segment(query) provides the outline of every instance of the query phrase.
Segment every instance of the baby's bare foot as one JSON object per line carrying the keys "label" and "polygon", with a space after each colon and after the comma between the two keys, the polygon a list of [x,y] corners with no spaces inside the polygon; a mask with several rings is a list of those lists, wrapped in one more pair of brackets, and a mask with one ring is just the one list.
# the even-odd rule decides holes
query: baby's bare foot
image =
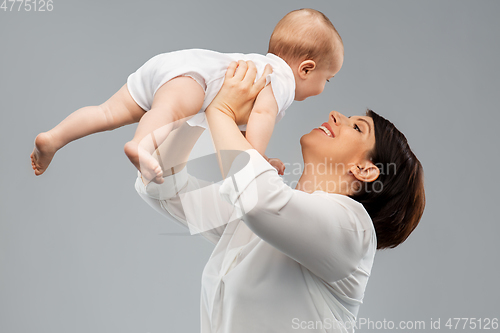
{"label": "baby's bare foot", "polygon": [[163,172],[157,160],[147,151],[134,141],[130,141],[125,145],[124,150],[129,159],[132,163],[141,173],[143,178],[148,181],[152,181],[159,184],[163,183]]}
{"label": "baby's bare foot", "polygon": [[54,144],[52,136],[48,133],[40,133],[35,140],[35,146],[33,151],[31,155],[31,159],[32,167],[35,172],[35,175],[39,176],[39,175],[43,174],[49,165],[54,155],[58,151]]}

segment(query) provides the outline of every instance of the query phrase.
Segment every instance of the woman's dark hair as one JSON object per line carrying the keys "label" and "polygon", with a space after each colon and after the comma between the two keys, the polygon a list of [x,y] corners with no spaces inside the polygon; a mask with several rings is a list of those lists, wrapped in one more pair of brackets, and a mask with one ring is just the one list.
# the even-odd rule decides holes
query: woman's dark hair
{"label": "woman's dark hair", "polygon": [[423,167],[417,158],[411,150],[405,137],[392,123],[373,111],[368,109],[366,115],[373,119],[375,130],[375,147],[370,153],[370,159],[380,170],[380,175],[375,182],[363,183],[359,191],[349,197],[361,203],[370,215],[375,228],[377,239],[377,249],[393,248],[404,242],[419,223],[425,207],[425,197]]}

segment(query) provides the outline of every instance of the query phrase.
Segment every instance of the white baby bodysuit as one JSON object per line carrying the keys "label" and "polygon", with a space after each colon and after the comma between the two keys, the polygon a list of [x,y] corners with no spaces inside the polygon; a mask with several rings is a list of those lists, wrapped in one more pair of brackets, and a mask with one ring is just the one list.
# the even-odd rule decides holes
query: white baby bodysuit
{"label": "white baby bodysuit", "polygon": [[[128,89],[132,97],[140,107],[149,112],[151,108],[155,93],[163,84],[178,76],[190,76],[201,85],[205,92],[204,104],[198,113],[187,122],[193,126],[207,127],[204,111],[215,97],[222,86],[227,68],[232,61],[247,60],[253,61],[258,71],[257,78],[261,76],[267,63],[273,67],[273,73],[267,77],[267,81],[271,84],[278,107],[276,122],[280,121],[286,110],[294,100],[295,94],[295,81],[292,70],[284,60],[270,52],[266,56],[257,54],[223,53],[200,49],[190,49],[156,55],[148,61],[135,72],[128,77],[127,82]],[[247,125],[241,125],[239,130],[245,130]]]}

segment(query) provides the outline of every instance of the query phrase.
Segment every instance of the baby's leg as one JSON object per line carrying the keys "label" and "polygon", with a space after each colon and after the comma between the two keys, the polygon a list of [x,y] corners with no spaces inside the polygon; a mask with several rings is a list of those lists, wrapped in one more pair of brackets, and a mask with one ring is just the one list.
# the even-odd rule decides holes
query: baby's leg
{"label": "baby's leg", "polygon": [[[154,158],[158,160],[160,165],[162,168],[164,177],[178,172],[183,168],[184,168],[189,159],[190,154],[193,148],[200,136],[204,131],[204,128],[196,126],[191,126],[185,122],[175,129],[174,129],[153,154]],[[144,179],[143,179],[144,184],[146,185],[150,182]]]}
{"label": "baby's leg", "polygon": [[173,79],[161,86],[156,92],[151,109],[142,118],[139,124],[133,139],[125,145],[124,149],[131,162],[140,170],[144,179],[153,181],[159,183],[163,182],[161,167],[158,162],[152,155],[156,148],[161,145],[171,131],[181,123],[197,113],[202,107],[205,95],[203,88],[193,78],[181,76]]}
{"label": "baby's leg", "polygon": [[91,106],[82,108],[76,111],[71,114],[54,128],[47,132],[41,133],[36,137],[34,150],[31,155],[32,165],[36,175],[41,175],[48,167],[55,153],[64,146],[70,142],[88,135],[99,132],[116,129],[121,126],[138,122],[145,112],[144,110],[137,105],[130,95],[125,84],[120,90],[104,103],[98,106]]}

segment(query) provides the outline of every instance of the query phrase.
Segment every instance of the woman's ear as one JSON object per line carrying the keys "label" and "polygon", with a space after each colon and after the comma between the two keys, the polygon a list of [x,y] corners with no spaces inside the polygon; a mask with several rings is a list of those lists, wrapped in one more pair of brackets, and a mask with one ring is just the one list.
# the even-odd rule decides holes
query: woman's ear
{"label": "woman's ear", "polygon": [[380,175],[380,171],[378,167],[376,165],[371,162],[367,161],[364,165],[355,165],[350,168],[350,171],[354,176],[357,180],[364,182],[372,182],[376,180],[379,176]]}
{"label": "woman's ear", "polygon": [[316,68],[316,64],[315,61],[311,60],[305,60],[299,64],[298,73],[299,77],[303,79],[305,79],[308,75],[311,72]]}

